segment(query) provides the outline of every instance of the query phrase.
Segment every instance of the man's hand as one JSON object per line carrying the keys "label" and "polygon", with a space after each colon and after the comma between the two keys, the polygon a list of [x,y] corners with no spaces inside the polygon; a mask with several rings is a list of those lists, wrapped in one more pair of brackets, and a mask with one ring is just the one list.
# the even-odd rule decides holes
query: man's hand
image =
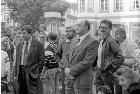
{"label": "man's hand", "polygon": [[65,72],[66,76],[67,76],[71,75],[68,73],[70,73],[70,69],[69,68],[65,68]]}

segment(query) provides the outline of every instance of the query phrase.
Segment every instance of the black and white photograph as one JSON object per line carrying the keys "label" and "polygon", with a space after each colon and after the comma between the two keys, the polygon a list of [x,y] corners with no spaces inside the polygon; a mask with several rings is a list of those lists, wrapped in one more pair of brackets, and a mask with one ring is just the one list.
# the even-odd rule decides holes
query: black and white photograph
{"label": "black and white photograph", "polygon": [[0,14],[1,22],[1,57],[0,69],[1,71],[1,89],[1,94],[140,94],[140,0],[1,0],[1,16]]}

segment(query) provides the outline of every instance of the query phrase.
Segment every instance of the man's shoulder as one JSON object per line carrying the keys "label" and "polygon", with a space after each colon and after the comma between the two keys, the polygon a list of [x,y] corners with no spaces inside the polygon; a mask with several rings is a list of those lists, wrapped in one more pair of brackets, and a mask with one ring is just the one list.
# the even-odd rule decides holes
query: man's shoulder
{"label": "man's shoulder", "polygon": [[88,45],[98,45],[99,44],[98,40],[97,40],[90,36],[88,39],[87,44]]}
{"label": "man's shoulder", "polygon": [[108,36],[107,41],[110,43],[115,43],[113,42],[118,43],[118,41],[114,38],[112,36]]}

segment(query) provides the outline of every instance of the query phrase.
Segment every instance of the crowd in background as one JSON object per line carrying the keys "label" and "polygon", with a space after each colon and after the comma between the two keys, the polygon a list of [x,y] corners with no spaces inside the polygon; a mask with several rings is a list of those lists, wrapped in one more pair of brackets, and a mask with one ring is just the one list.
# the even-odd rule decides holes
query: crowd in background
{"label": "crowd in background", "polygon": [[[63,86],[66,75],[65,74],[65,69],[68,65],[67,61],[61,61],[63,60],[67,60],[70,58],[65,56],[65,59],[62,59],[64,55],[67,55],[69,49],[68,49],[63,53],[62,53],[62,49],[69,48],[66,46],[70,46],[69,41],[76,36],[76,32],[73,27],[67,27],[66,30],[66,35],[65,39],[68,44],[64,45],[63,41],[56,33],[50,32],[50,33],[45,30],[45,26],[44,25],[40,25],[39,27],[39,31],[34,31],[32,35],[33,38],[39,41],[44,45],[45,55],[45,60],[43,64],[42,63],[43,68],[40,74],[40,78],[42,83],[43,83],[43,94],[58,94],[56,88],[57,87],[62,90],[67,88]],[[113,74],[119,83],[115,84],[115,86],[118,90],[119,91],[121,86],[121,91],[123,91],[123,94],[133,94],[128,92],[132,92],[134,88],[134,84],[138,85],[139,88],[140,86],[140,85],[136,83],[140,83],[140,40],[134,41],[136,42],[130,43],[130,42],[126,35],[126,32],[124,28],[118,28],[115,32],[115,39],[122,51],[122,56],[124,57],[124,61],[120,68]],[[3,36],[1,39],[1,73],[2,87],[1,92],[11,92],[8,88],[9,83],[15,84],[15,77],[13,76],[14,72],[17,51],[16,48],[18,44],[24,41],[23,38],[23,32],[20,28],[19,30],[17,30],[13,38],[11,40],[11,38],[7,36]],[[114,94],[112,88],[109,86],[100,83],[102,86],[97,87],[97,90],[98,94]],[[106,29],[106,28],[99,26],[96,33],[95,38],[97,41],[101,41],[100,35],[101,36],[103,35],[101,31],[102,29]],[[61,74],[61,78],[60,76],[62,82],[56,80],[57,76],[56,77],[57,72]],[[93,71],[95,71],[99,68],[93,67]],[[100,74],[99,76],[102,75],[98,70],[96,74]],[[19,94],[15,92],[18,90],[14,89],[15,94]],[[100,80],[96,82],[94,83],[98,84]],[[99,77],[95,78],[95,81],[99,79],[97,78]],[[13,85],[15,88],[17,84]],[[72,33],[73,34],[68,34],[68,32]],[[67,64],[63,64],[64,62],[67,63]],[[127,89],[129,88],[127,87],[133,87],[131,88]],[[61,86],[55,86],[57,85],[56,84]],[[139,94],[137,93],[132,93],[135,94]],[[60,92],[64,92],[66,91],[62,91]],[[62,54],[63,54],[63,55],[59,55]]]}

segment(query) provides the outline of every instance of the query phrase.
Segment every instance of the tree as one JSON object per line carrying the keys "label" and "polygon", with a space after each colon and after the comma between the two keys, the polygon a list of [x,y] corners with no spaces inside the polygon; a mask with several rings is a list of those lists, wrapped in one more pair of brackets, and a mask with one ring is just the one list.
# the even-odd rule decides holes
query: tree
{"label": "tree", "polygon": [[22,24],[22,25],[26,24],[30,24],[33,27],[38,28],[39,24],[43,22],[45,20],[44,16],[44,12],[54,11],[55,12],[59,12],[63,15],[68,7],[68,4],[65,3],[58,0],[9,0],[8,3],[8,7],[12,9],[12,11],[10,15],[11,17],[14,21],[14,22],[18,22]]}

